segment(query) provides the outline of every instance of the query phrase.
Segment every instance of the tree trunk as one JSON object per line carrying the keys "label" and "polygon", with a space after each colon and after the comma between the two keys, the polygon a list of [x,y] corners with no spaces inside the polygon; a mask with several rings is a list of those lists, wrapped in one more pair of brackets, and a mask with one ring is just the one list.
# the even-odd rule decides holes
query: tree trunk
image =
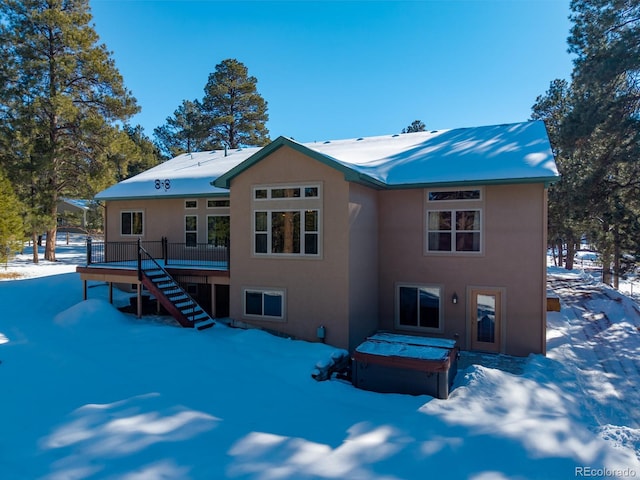
{"label": "tree trunk", "polygon": [[39,263],[38,245],[39,247],[38,238],[38,232],[34,230],[32,233],[33,253],[33,257],[32,257],[34,265]]}
{"label": "tree trunk", "polygon": [[566,248],[567,252],[565,262],[566,269],[569,270],[573,270],[574,261],[576,246],[573,240],[572,239],[567,242],[567,244]]}
{"label": "tree trunk", "polygon": [[561,240],[558,240],[557,242],[558,254],[558,262],[557,266],[562,268],[563,264],[563,244]]}
{"label": "tree trunk", "polygon": [[54,199],[53,205],[51,210],[52,220],[54,222],[52,227],[47,229],[46,234],[46,240],[44,258],[49,261],[56,261],[55,252],[56,247],[57,225],[57,199]]}

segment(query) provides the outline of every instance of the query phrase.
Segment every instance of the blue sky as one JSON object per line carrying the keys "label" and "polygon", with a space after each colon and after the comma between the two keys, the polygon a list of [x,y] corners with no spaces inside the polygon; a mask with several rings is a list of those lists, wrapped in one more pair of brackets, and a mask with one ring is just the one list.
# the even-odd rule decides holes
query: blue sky
{"label": "blue sky", "polygon": [[303,142],[397,133],[418,118],[430,129],[438,129],[508,123],[528,120],[535,98],[546,91],[553,78],[570,78],[572,62],[565,43],[570,31],[569,0],[483,0],[318,2],[308,1],[183,1],[89,0],[96,30],[112,54],[128,89],[132,91],[143,111],[131,120],[142,125],[149,137],[184,100],[202,99],[208,76],[223,59],[236,58],[258,79],[258,91],[268,103],[269,121],[267,125],[272,139],[282,134]]}

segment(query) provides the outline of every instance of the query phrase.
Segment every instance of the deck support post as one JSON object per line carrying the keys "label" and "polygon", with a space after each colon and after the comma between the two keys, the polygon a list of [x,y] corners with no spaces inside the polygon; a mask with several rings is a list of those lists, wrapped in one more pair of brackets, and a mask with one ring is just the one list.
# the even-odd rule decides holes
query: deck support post
{"label": "deck support post", "polygon": [[139,282],[137,285],[137,318],[141,318],[142,316],[142,283]]}
{"label": "deck support post", "polygon": [[88,297],[88,291],[87,280],[83,280],[83,300],[85,300],[86,301]]}
{"label": "deck support post", "polygon": [[109,300],[110,304],[113,304],[113,282],[109,282]]}

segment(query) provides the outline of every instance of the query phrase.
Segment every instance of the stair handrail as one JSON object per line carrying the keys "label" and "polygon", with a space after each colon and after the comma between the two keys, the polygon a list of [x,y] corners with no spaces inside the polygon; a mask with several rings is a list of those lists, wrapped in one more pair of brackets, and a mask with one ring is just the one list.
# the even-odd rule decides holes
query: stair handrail
{"label": "stair handrail", "polygon": [[[199,305],[182,287],[167,271],[164,267],[159,264],[155,259],[141,244],[141,240],[138,238],[138,277],[139,281],[142,281],[143,272],[142,265],[142,260],[143,254],[148,258],[144,260],[151,260],[152,263],[165,274],[171,278],[175,283],[177,288],[192,301],[195,305]],[[190,319],[192,323],[195,323],[195,308],[190,315]]]}

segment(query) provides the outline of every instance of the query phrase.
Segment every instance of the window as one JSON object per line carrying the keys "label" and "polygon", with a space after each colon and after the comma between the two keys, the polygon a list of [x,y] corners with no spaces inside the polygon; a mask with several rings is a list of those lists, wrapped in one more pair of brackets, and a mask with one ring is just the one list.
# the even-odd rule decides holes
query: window
{"label": "window", "polygon": [[320,194],[320,188],[316,185],[311,185],[309,186],[259,187],[254,189],[254,199],[259,200],[276,199],[274,200],[285,199],[302,199],[306,198],[308,199],[319,198]]}
{"label": "window", "polygon": [[197,200],[185,200],[185,209],[195,209],[198,207],[198,203]]}
{"label": "window", "polygon": [[197,245],[197,229],[198,217],[195,215],[186,215],[185,218],[185,240],[186,246],[193,247]]}
{"label": "window", "polygon": [[259,254],[319,255],[319,210],[288,210],[286,211],[254,211],[254,253]]}
{"label": "window", "polygon": [[226,208],[230,207],[230,200],[228,199],[208,199],[207,202],[207,208]]}
{"label": "window", "polygon": [[321,196],[321,185],[317,184],[259,186],[253,188],[254,205],[253,216],[253,253],[259,255],[320,256],[321,251],[321,224],[320,209],[322,205]]}
{"label": "window", "polygon": [[208,245],[217,246],[228,246],[230,235],[230,217],[227,215],[211,215],[207,217],[207,241]]}
{"label": "window", "polygon": [[246,288],[243,293],[244,297],[244,315],[252,317],[261,317],[267,320],[284,320],[284,291],[280,290],[262,289],[252,289]]}
{"label": "window", "polygon": [[481,214],[480,210],[443,210],[435,211],[431,210],[427,212],[427,251],[432,252],[481,252]]}
{"label": "window", "polygon": [[481,189],[472,189],[468,190],[446,190],[428,191],[428,201],[432,202],[437,201],[449,201],[472,200],[481,200]]}
{"label": "window", "polygon": [[437,286],[428,286],[398,285],[396,295],[396,326],[401,329],[427,330],[440,332],[443,330],[441,301],[442,299],[441,288]]}
{"label": "window", "polygon": [[143,211],[122,211],[121,214],[121,235],[143,235]]}

